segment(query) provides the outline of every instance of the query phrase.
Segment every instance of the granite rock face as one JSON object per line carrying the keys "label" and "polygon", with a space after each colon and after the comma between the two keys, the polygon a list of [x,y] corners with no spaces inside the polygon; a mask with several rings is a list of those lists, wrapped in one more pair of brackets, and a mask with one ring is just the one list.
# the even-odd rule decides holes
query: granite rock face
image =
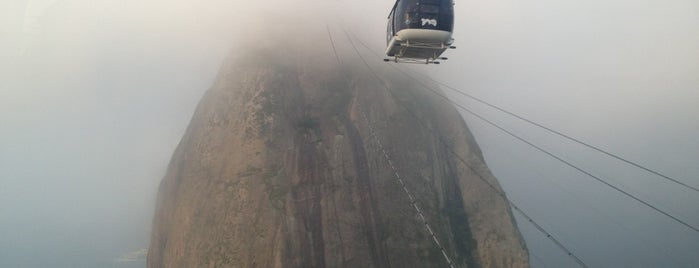
{"label": "granite rock face", "polygon": [[[378,60],[370,61],[373,71],[367,69],[351,48],[348,37],[337,34],[337,58],[329,48],[322,51],[323,57],[309,56],[302,41],[287,50],[259,47],[242,56],[231,57],[222,68],[216,82],[202,99],[160,185],[147,267],[449,267],[396,177],[397,172],[416,201],[447,254],[458,267],[528,267],[528,252],[516,226],[508,202],[482,180],[499,187],[485,164],[479,149],[463,120],[453,106]],[[308,39],[323,40],[323,35],[310,33]]]}

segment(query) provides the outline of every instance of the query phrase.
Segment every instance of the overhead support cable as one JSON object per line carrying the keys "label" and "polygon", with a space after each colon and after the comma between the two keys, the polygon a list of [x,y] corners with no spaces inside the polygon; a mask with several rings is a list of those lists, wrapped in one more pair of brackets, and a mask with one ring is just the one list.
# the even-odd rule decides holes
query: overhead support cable
{"label": "overhead support cable", "polygon": [[[582,173],[595,180],[640,203],[653,210],[698,233],[699,233],[699,228],[696,227],[670,214],[647,202],[622,189],[583,169],[529,141],[510,131],[466,107],[450,99],[446,96],[417,79],[401,70],[397,67],[390,65],[395,69],[400,71],[405,75],[417,82],[421,84],[424,88],[429,90],[438,96],[446,100],[457,107],[505,133],[545,154]],[[373,53],[371,49],[360,40],[357,40],[360,44]]]}
{"label": "overhead support cable", "polygon": [[335,57],[339,64],[340,62],[341,64],[340,58],[339,60],[339,55],[338,55],[334,40],[333,41],[332,35],[330,31],[330,29],[328,25],[326,23],[326,28],[329,38],[331,44]]}
{"label": "overhead support cable", "polygon": [[[699,193],[699,188],[687,184],[681,181],[632,161],[595,146],[566,134],[524,117],[479,98],[425,75],[421,75],[431,81],[447,88],[460,95],[467,97],[480,103],[504,113],[554,134],[568,140],[613,158],[662,178],[668,181]],[[398,71],[404,72],[402,69]]]}
{"label": "overhead support cable", "polygon": [[[358,101],[357,106],[369,130],[369,137],[374,137],[382,153],[393,173],[397,182],[398,182],[408,198],[412,207],[413,207],[420,218],[426,230],[429,234],[450,268],[455,268],[455,265],[449,257],[436,235],[430,226],[422,211],[418,205],[416,200],[408,189],[406,184],[400,176],[397,169],[393,164],[379,137],[370,123],[367,115],[359,102]],[[331,32],[328,26],[326,25],[329,38],[333,48],[333,51],[338,62],[341,63],[335,47]],[[349,82],[349,79],[345,79]]]}
{"label": "overhead support cable", "polygon": [[374,137],[379,147],[379,148],[390,167],[393,172],[396,179],[405,193],[409,200],[411,205],[415,210],[417,214],[420,218],[422,222],[438,249],[439,249],[450,268],[454,268],[454,264],[448,256],[444,248],[430,226],[424,215],[422,211],[417,204],[416,200],[411,193],[407,188],[406,184],[400,176],[397,169],[393,164],[390,158],[379,137],[374,130],[370,123],[366,113],[361,106],[361,104],[357,103],[357,107],[361,114],[370,132],[370,136]]}
{"label": "overhead support cable", "polygon": [[[507,198],[505,192],[490,182],[482,175],[480,171],[472,166],[463,158],[459,154],[455,152],[447,142],[428,125],[421,120],[413,111],[394,94],[368,63],[358,50],[353,41],[353,39],[345,29],[345,33],[351,45],[363,63],[384,89],[391,95],[395,102],[405,109],[421,126],[431,132],[449,152],[453,154],[462,163],[477,175],[477,177],[492,189],[497,194],[503,198],[508,204],[525,218],[531,224],[538,230],[553,242],[571,258],[582,267],[588,267],[581,259],[574,254],[564,245],[549,232],[545,230],[542,226],[532,219],[531,217],[515,204]],[[368,49],[369,48],[357,39],[358,42]]]}
{"label": "overhead support cable", "polygon": [[[580,203],[585,203],[590,209],[592,211],[609,222],[621,229],[628,231],[629,235],[635,237],[640,240],[639,242],[650,247],[647,249],[650,251],[659,252],[674,263],[674,267],[681,267],[681,264],[677,260],[668,250],[668,248],[658,246],[657,243],[647,240],[644,236],[620,222],[606,213],[598,210],[598,206],[591,204],[587,198],[583,197],[572,191],[566,190],[566,188],[556,182],[555,180],[541,174],[539,170],[535,170],[539,177],[544,179],[557,188],[565,195],[569,195],[570,197],[575,199]],[[516,162],[522,162],[522,159],[513,155],[506,155],[506,157]],[[473,129],[472,133],[477,133],[480,131]],[[505,151],[504,147],[499,150],[501,151]],[[500,147],[502,146],[496,145],[494,147]]]}

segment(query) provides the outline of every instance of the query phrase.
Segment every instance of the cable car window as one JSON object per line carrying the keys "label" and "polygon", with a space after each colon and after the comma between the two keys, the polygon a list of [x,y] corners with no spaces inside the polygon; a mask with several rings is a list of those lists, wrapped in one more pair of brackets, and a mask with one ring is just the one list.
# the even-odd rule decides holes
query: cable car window
{"label": "cable car window", "polygon": [[439,13],[439,6],[433,5],[420,5],[420,12],[423,13],[428,13],[435,14]]}

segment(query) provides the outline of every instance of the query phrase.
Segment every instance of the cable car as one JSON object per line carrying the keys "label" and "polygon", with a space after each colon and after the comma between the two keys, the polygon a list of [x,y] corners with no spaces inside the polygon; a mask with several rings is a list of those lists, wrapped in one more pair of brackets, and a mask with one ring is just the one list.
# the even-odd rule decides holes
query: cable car
{"label": "cable car", "polygon": [[[447,60],[440,55],[448,48],[456,48],[452,46],[453,40],[452,38],[454,19],[453,0],[397,0],[388,16],[386,56],[392,57],[394,62],[427,63],[439,64],[438,59]],[[384,59],[384,61],[391,61],[391,59]]]}

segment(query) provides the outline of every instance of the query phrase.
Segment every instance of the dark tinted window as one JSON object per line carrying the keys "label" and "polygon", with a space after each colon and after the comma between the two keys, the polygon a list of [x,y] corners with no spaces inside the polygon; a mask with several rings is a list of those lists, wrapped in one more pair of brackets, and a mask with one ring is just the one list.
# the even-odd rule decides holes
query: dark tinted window
{"label": "dark tinted window", "polygon": [[[401,0],[397,2],[394,17],[394,27],[393,34],[405,29],[413,28],[434,29],[448,31],[452,32],[454,19],[453,14],[453,4],[452,0]],[[424,23],[422,19],[430,20]]]}
{"label": "dark tinted window", "polygon": [[428,5],[422,4],[424,5],[420,5],[420,12],[422,13],[426,13],[435,14],[439,13],[439,6],[437,5]]}

